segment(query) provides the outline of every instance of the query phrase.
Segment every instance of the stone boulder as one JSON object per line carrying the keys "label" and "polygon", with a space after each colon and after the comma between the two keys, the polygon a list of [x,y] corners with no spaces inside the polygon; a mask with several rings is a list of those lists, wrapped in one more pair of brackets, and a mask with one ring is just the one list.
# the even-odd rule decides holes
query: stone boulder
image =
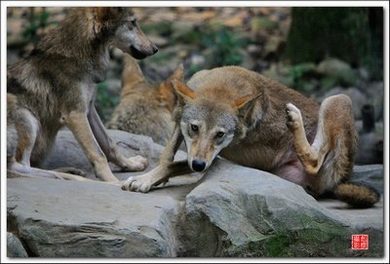
{"label": "stone boulder", "polygon": [[[42,165],[43,168],[50,169],[54,169],[62,167],[74,167],[82,170],[86,173],[88,178],[96,179],[93,169],[86,156],[70,131],[64,128],[57,136],[55,144],[49,156]],[[127,157],[138,155],[141,155],[149,159],[149,165],[146,171],[150,170],[158,164],[159,156],[163,149],[163,146],[153,143],[153,140],[149,137],[140,135],[130,134],[126,132],[118,130],[110,130],[110,134],[114,139],[121,152]],[[181,151],[177,153],[176,157],[180,159],[185,159],[186,154]],[[113,164],[110,164],[111,169],[115,172],[120,172],[119,168]],[[133,175],[145,173],[144,172],[131,174]],[[119,174],[120,178],[124,174]]]}
{"label": "stone boulder", "polygon": [[354,71],[349,64],[341,60],[334,58],[327,58],[318,64],[317,68],[317,72],[325,76],[333,78],[346,86],[355,85],[357,79],[357,75]]}
{"label": "stone boulder", "polygon": [[7,232],[7,256],[10,257],[24,257],[22,258],[28,257],[28,255],[20,240],[13,233]]}
{"label": "stone boulder", "polygon": [[384,138],[384,131],[383,122],[378,122],[374,123],[374,126],[371,131],[366,131],[363,127],[363,122],[360,120],[355,122],[355,126],[358,132],[358,139],[357,150],[355,156],[355,164],[361,165],[370,164],[383,164],[384,152],[383,154],[384,148],[384,144],[383,146]]}
{"label": "stone boulder", "polygon": [[383,164],[371,164],[369,165],[361,166],[355,165],[354,168],[352,179],[352,181],[357,182],[363,183],[371,186],[376,189],[379,193],[383,194],[384,192],[384,168]]}
{"label": "stone boulder", "polygon": [[[309,195],[299,186],[268,173],[235,165],[226,161],[218,161],[208,174],[207,179],[189,193],[186,198],[185,212],[187,225],[190,224],[191,229],[186,232],[190,236],[183,241],[189,241],[188,247],[191,253],[199,252],[201,256],[210,256],[211,251],[218,256],[244,257],[271,256],[295,257],[310,256],[334,256],[339,257],[357,255],[361,253],[350,251],[351,235],[360,232],[368,233],[371,238],[371,251],[364,254],[379,256],[382,247],[383,213],[382,205],[374,209],[362,210],[351,210],[344,204],[338,201],[330,200],[319,202]],[[216,243],[204,243],[205,235],[203,231],[206,222],[210,225],[209,229],[214,230]],[[365,212],[376,212],[356,221],[355,218]]]}
{"label": "stone boulder", "polygon": [[375,121],[379,121],[383,120],[384,116],[384,92],[385,90],[383,81],[379,82],[374,82],[370,83],[365,87],[364,88],[368,95],[368,99],[369,103],[373,105],[375,109]]}
{"label": "stone boulder", "polygon": [[8,192],[8,218],[15,224],[20,239],[24,242],[32,256],[47,257],[164,257],[175,256],[176,244],[174,230],[171,226],[177,215],[178,202],[171,198],[156,194],[152,194],[145,199],[143,194],[123,192],[117,187],[97,182],[91,183],[38,179],[20,178],[18,179],[9,179],[7,184]]}
{"label": "stone boulder", "polygon": [[[218,159],[205,176],[194,174],[173,178],[164,188],[158,187],[146,194],[121,191],[119,187],[100,182],[77,182],[32,178],[15,178],[7,180],[7,201],[8,231],[18,235],[30,256],[49,257],[223,257],[297,257],[319,256],[336,257],[361,256],[378,257],[383,256],[383,200],[371,209],[351,209],[345,204],[335,200],[316,201],[299,186],[269,173],[237,165],[222,159]],[[61,130],[54,149],[46,163],[46,167],[79,167],[92,173],[83,153],[69,132]],[[151,160],[148,170],[154,167],[163,148],[145,137],[132,135],[122,131],[108,131],[127,156],[142,154]],[[370,248],[366,251],[351,251],[351,234],[369,234]],[[367,175],[374,169],[361,166],[357,170],[359,175]],[[123,179],[140,173],[114,172],[117,177]],[[185,159],[185,153],[179,152],[176,159]],[[374,179],[380,185],[380,172]],[[368,182],[373,177],[367,177]]]}

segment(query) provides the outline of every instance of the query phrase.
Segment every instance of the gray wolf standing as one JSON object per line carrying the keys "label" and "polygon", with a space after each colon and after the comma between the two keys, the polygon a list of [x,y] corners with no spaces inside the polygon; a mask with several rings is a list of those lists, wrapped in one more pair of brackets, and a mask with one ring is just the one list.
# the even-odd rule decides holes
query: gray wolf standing
{"label": "gray wolf standing", "polygon": [[147,165],[147,160],[140,156],[126,158],[121,154],[107,134],[94,106],[94,100],[96,91],[95,84],[104,80],[106,71],[109,61],[109,47],[114,46],[138,59],[144,58],[157,52],[157,47],[151,43],[140,29],[135,17],[129,8],[114,7],[91,7],[86,8],[72,8],[67,16],[58,27],[48,32],[42,39],[28,57],[9,67],[7,75],[7,102],[8,132],[12,128],[16,129],[18,138],[15,146],[7,146],[7,161],[9,174],[18,174],[59,178],[79,179],[83,178],[60,172],[41,170],[33,166],[39,166],[50,149],[59,129],[65,126],[71,130],[91,163],[97,176],[104,181],[118,181],[109,168],[108,161],[113,162],[124,170],[135,171],[144,170]]}

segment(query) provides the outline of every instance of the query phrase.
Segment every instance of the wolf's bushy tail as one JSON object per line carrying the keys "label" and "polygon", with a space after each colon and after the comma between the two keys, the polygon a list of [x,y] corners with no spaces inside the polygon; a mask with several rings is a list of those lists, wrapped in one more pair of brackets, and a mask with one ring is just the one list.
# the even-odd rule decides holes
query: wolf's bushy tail
{"label": "wolf's bushy tail", "polygon": [[380,197],[379,192],[372,187],[361,183],[349,182],[345,182],[347,183],[342,183],[336,186],[334,193],[337,198],[338,199],[347,203],[355,208],[368,208],[372,206],[379,201]]}

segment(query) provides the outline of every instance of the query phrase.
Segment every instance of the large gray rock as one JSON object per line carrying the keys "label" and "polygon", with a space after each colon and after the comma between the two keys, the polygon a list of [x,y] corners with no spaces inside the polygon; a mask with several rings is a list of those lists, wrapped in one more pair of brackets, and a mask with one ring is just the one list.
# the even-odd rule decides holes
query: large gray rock
{"label": "large gray rock", "polygon": [[[373,208],[371,217],[360,217],[359,221],[355,220],[356,215],[364,214],[364,210],[351,210],[341,203],[331,203],[326,200],[324,205],[318,202],[304,191],[301,187],[268,173],[220,161],[208,173],[207,179],[188,194],[186,200],[186,210],[187,222],[192,224],[187,241],[191,254],[197,253],[201,256],[208,256],[210,251],[220,256],[238,256],[242,257],[255,256],[336,256],[341,257],[361,254],[350,250],[350,240],[352,234],[363,232],[371,236],[371,251],[364,254],[375,256],[380,256],[383,249],[382,243],[383,231],[383,207]],[[209,244],[203,243],[205,221],[213,227],[217,243],[211,249]]]}
{"label": "large gray rock", "polygon": [[[31,256],[54,257],[162,257],[185,256],[197,257],[230,256],[269,256],[331,256],[335,257],[352,256],[365,256],[378,257],[383,255],[383,201],[371,209],[350,209],[347,205],[335,200],[316,201],[299,186],[268,173],[240,166],[219,158],[202,180],[197,174],[174,178],[163,188],[159,187],[146,194],[125,192],[118,187],[98,182],[73,182],[56,180],[21,178],[8,179],[7,205],[8,221],[16,232]],[[46,164],[49,167],[77,166],[90,171],[90,166],[69,132],[61,130],[56,146]],[[151,160],[148,170],[154,167],[163,148],[147,138],[118,131],[108,131],[127,156],[142,154]],[[351,235],[357,233],[370,234],[370,251],[354,251],[350,249]],[[379,169],[360,166],[356,175],[367,174]],[[137,173],[115,172],[116,177],[124,179]],[[185,158],[185,153],[179,152],[176,159]],[[377,181],[381,177],[377,171]]]}
{"label": "large gray rock", "polygon": [[20,178],[16,179],[8,179],[7,207],[8,211],[8,217],[16,224],[20,239],[25,242],[29,249],[35,256],[46,257],[162,257],[175,256],[177,246],[176,237],[173,227],[178,211],[178,202],[170,197],[152,193],[148,195],[121,191],[119,187],[100,183],[75,182],[41,179]]}
{"label": "large gray rock", "polygon": [[[52,169],[63,167],[73,167],[81,169],[86,173],[88,178],[96,179],[92,166],[72,134],[68,129],[62,129],[56,138],[56,142],[47,160],[42,165],[43,168]],[[148,158],[149,164],[147,171],[155,167],[159,159],[159,156],[164,147],[153,143],[153,140],[149,137],[140,135],[130,134],[126,132],[118,130],[110,130],[111,137],[112,137],[122,153],[127,157],[131,157],[137,155],[141,155]],[[114,172],[120,172],[119,168],[113,164],[109,164]],[[186,155],[182,152],[178,152],[177,157],[185,159]],[[136,175],[136,173],[131,175]]]}
{"label": "large gray rock", "polygon": [[375,120],[378,121],[383,120],[384,114],[384,85],[383,81],[381,82],[373,82],[368,84],[366,88],[365,86],[364,89],[367,93],[368,95],[368,99],[369,103],[373,105],[375,109]]}
{"label": "large gray rock", "polygon": [[325,76],[331,77],[347,86],[356,84],[357,76],[357,75],[348,63],[345,62],[335,58],[328,58],[318,64],[317,68],[317,72]]}
{"label": "large gray rock", "polygon": [[7,257],[13,258],[18,257],[28,257],[28,255],[26,251],[21,242],[13,233],[7,232]]}
{"label": "large gray rock", "polygon": [[355,126],[359,134],[358,139],[357,151],[355,157],[355,164],[361,165],[366,164],[378,164],[383,163],[383,159],[384,157],[383,153],[384,147],[383,145],[384,139],[383,122],[376,122],[373,130],[368,132],[363,130],[363,122],[360,120],[355,122]]}
{"label": "large gray rock", "polygon": [[369,185],[374,188],[380,193],[383,194],[384,192],[384,168],[383,164],[370,164],[372,165],[367,165],[361,166],[355,165],[354,168],[353,172],[352,181],[357,182],[363,183]]}

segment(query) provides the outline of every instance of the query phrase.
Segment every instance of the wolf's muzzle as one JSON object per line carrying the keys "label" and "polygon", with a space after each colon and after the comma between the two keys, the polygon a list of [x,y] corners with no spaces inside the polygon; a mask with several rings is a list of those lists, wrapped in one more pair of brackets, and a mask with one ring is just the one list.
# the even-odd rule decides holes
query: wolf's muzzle
{"label": "wolf's muzzle", "polygon": [[200,160],[193,160],[192,162],[192,166],[193,170],[198,171],[196,172],[200,172],[204,170],[206,166],[206,163],[204,161]]}
{"label": "wolf's muzzle", "polygon": [[152,47],[151,51],[142,51],[136,48],[132,45],[130,47],[130,52],[131,56],[135,58],[136,59],[143,59],[147,57],[148,56],[155,54],[157,51],[158,53],[158,49],[154,44]]}

